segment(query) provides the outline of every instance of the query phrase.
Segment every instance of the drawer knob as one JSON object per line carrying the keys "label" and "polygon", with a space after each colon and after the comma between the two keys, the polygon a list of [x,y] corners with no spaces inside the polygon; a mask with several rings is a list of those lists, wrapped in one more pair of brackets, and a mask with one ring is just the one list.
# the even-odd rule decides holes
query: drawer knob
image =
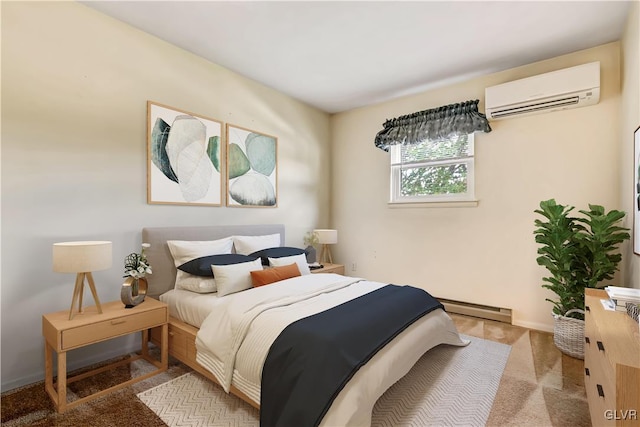
{"label": "drawer knob", "polygon": [[590,344],[590,340],[589,337],[585,337],[585,342],[588,344]]}
{"label": "drawer knob", "polygon": [[585,306],[585,310],[588,312],[590,312],[590,307],[589,306]]}
{"label": "drawer knob", "polygon": [[124,319],[121,319],[117,320],[112,320],[111,323],[112,325],[116,325],[126,323],[126,320]]}
{"label": "drawer knob", "polygon": [[598,394],[600,397],[604,398],[605,396],[603,388],[600,384],[597,384],[597,388]]}
{"label": "drawer knob", "polygon": [[597,341],[597,345],[599,350],[604,352],[605,350],[603,343],[601,341]]}
{"label": "drawer knob", "polygon": [[588,368],[585,368],[585,372],[586,376],[590,376],[590,372]]}

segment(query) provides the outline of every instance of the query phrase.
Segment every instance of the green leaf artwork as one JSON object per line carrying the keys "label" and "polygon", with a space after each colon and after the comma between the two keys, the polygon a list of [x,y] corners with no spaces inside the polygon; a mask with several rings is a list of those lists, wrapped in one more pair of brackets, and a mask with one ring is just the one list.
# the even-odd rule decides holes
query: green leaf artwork
{"label": "green leaf artwork", "polygon": [[213,136],[209,138],[207,150],[208,155],[213,165],[218,172],[220,172],[220,160],[219,155],[220,151],[219,136]]}
{"label": "green leaf artwork", "polygon": [[275,138],[254,133],[250,133],[247,137],[245,143],[247,156],[253,170],[267,176],[271,175],[275,168],[276,164],[276,143]]}
{"label": "green leaf artwork", "polygon": [[152,131],[151,140],[151,151],[152,161],[167,178],[177,183],[178,179],[171,167],[169,159],[166,150],[166,146],[171,127],[162,118],[157,118]]}
{"label": "green leaf artwork", "polygon": [[228,169],[229,179],[236,178],[243,175],[249,171],[251,167],[250,163],[245,154],[240,147],[236,144],[230,144],[228,151]]}
{"label": "green leaf artwork", "polygon": [[228,198],[229,205],[254,206],[277,206],[276,186],[277,174],[277,138],[233,126],[227,124],[228,146]]}

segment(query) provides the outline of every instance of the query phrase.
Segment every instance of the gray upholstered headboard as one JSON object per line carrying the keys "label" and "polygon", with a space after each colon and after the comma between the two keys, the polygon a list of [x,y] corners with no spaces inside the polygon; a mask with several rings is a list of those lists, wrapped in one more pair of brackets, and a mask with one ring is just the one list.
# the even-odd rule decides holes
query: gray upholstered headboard
{"label": "gray upholstered headboard", "polygon": [[236,235],[250,235],[254,236],[280,233],[282,246],[285,242],[284,225],[280,224],[266,224],[264,225],[227,225],[183,227],[162,227],[142,228],[142,242],[151,244],[150,248],[146,250],[148,261],[152,267],[153,273],[147,276],[148,286],[147,295],[156,298],[163,293],[174,288],[176,273],[176,269],[166,241],[171,240],[186,240],[191,241],[214,240]]}

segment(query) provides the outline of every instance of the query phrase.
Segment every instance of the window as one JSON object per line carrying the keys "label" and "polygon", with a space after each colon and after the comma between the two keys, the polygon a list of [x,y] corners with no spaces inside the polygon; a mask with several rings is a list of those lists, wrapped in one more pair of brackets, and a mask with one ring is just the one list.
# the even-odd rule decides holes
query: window
{"label": "window", "polygon": [[474,187],[474,134],[463,134],[463,135],[435,141],[426,141],[411,145],[394,145],[390,146],[391,172],[391,203],[440,202],[450,202],[471,201],[475,200]]}

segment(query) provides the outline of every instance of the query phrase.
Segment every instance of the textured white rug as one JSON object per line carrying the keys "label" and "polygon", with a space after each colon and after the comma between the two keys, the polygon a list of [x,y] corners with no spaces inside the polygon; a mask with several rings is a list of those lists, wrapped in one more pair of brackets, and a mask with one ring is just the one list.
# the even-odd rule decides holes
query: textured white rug
{"label": "textured white rug", "polygon": [[[510,350],[510,346],[473,337],[462,336],[472,341],[467,347],[439,346],[426,353],[405,377],[392,386],[377,402],[373,410],[372,426],[485,426]],[[244,426],[259,426],[259,416],[257,410],[234,396],[225,394],[221,388],[195,373],[189,373],[138,394],[139,398],[170,427],[185,426],[219,427]]]}

